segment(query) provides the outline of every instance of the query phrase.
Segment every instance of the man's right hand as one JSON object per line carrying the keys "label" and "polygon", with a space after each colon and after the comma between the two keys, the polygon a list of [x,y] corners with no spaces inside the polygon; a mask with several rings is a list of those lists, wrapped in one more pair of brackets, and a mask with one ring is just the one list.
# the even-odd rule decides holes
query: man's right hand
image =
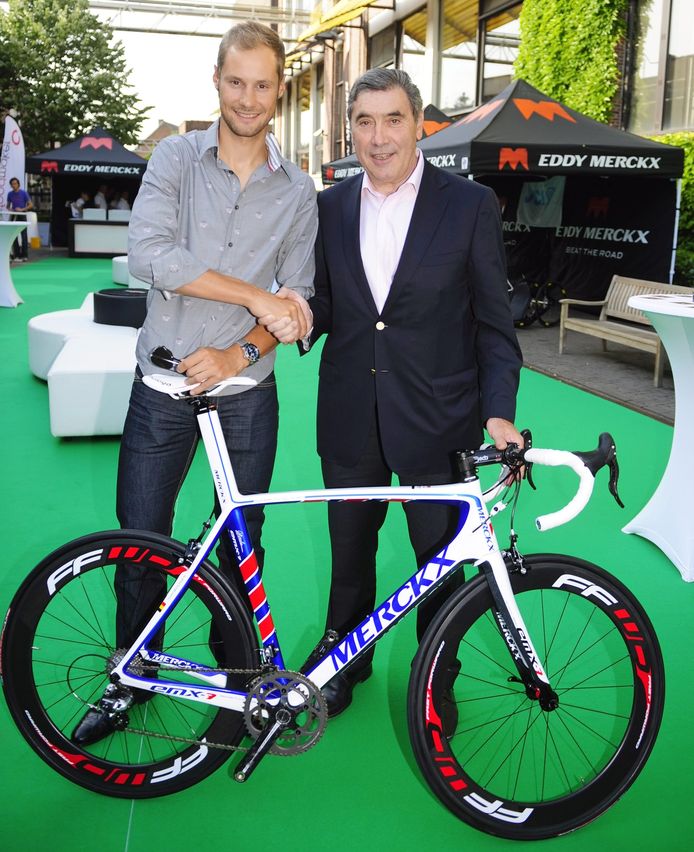
{"label": "man's right hand", "polygon": [[277,296],[258,289],[258,295],[254,295],[248,307],[251,312],[258,320],[259,324],[267,328],[280,342],[285,344],[294,343],[304,337],[310,330],[311,317],[308,308],[304,309],[305,301],[297,294],[298,298],[289,297],[283,288]]}
{"label": "man's right hand", "polygon": [[231,276],[227,276],[212,270],[207,270],[194,280],[175,289],[175,292],[181,295],[213,300],[243,306],[266,327],[271,324],[278,329],[272,333],[280,343],[293,343],[303,338],[310,329],[309,320],[304,310],[299,296],[295,299],[283,295],[274,295],[253,285]]}

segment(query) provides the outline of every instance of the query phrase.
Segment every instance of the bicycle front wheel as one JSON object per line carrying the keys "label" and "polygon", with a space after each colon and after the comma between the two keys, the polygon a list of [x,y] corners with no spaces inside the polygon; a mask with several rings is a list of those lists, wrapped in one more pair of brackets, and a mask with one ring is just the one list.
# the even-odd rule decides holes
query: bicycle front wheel
{"label": "bicycle front wheel", "polygon": [[[116,600],[113,577],[118,565],[126,561],[142,570],[142,588],[153,582],[156,589],[170,587],[183,568],[185,549],[179,542],[141,531],[112,531],[87,536],[67,544],[44,559],[25,580],[11,604],[3,634],[2,651],[3,688],[11,714],[24,738],[50,766],[79,786],[114,797],[137,798],[165,795],[195,784],[219,767],[231,753],[210,744],[234,747],[241,741],[245,731],[242,714],[160,694],[127,709],[127,726],[90,745],[77,745],[70,740],[73,729],[91,705],[97,704],[109,682],[109,675],[123,650],[115,647]],[[210,564],[204,563],[166,621],[161,651],[210,667],[250,669],[257,667],[255,635],[249,615],[235,593]],[[242,689],[247,676],[227,674],[227,687]],[[197,683],[188,674],[165,671],[166,679]]]}
{"label": "bicycle front wheel", "polygon": [[[623,794],[640,772],[653,746],[661,720],[664,698],[664,672],[658,641],[641,606],[622,584],[598,567],[584,561],[556,555],[539,555],[527,558],[527,574],[511,573],[513,590],[531,638],[560,702],[556,710],[546,711],[527,696],[493,614],[493,601],[486,581],[480,576],[462,588],[431,624],[415,658],[408,695],[409,732],[417,762],[434,794],[457,816],[480,830],[510,839],[531,840],[551,837],[573,830],[597,817]],[[456,723],[444,706],[454,697],[458,718]]]}

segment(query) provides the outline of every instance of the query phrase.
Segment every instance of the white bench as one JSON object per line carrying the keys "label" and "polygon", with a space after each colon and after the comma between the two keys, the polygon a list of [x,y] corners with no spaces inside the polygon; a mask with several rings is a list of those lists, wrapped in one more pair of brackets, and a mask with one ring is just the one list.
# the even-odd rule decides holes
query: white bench
{"label": "white bench", "polygon": [[93,320],[93,294],[89,293],[79,309],[57,311],[38,315],[29,320],[27,329],[28,335],[28,350],[30,371],[38,378],[46,380],[49,369],[68,338],[93,334],[98,331]]}
{"label": "white bench", "polygon": [[94,322],[93,294],[89,294],[78,309],[51,312],[33,317],[28,324],[29,362],[31,373],[48,382],[51,433],[56,437],[121,434],[126,413],[135,365],[135,349],[139,330],[130,326],[113,325]]}
{"label": "white bench", "polygon": [[112,278],[113,282],[119,284],[127,286],[129,276],[127,255],[113,256],[112,263]]}
{"label": "white bench", "polygon": [[[47,379],[48,384],[51,433],[56,437],[66,437],[122,434],[136,364],[135,353],[137,334],[136,329],[101,326],[104,331],[103,339],[95,345],[95,338],[79,337],[68,339],[49,370]],[[113,330],[130,334],[112,334]]]}
{"label": "white bench", "polygon": [[116,256],[112,260],[112,279],[114,283],[125,285],[130,288],[143,289],[150,289],[151,285],[138,279],[128,272],[128,260],[127,255]]}
{"label": "white bench", "polygon": [[[609,341],[655,354],[654,386],[661,387],[665,353],[658,335],[647,316],[642,312],[628,305],[630,296],[660,293],[694,293],[694,289],[676,285],[671,285],[614,275],[604,300],[592,301],[569,299],[561,299],[559,343],[559,354],[563,354],[566,330],[570,330],[600,338],[605,352]],[[602,307],[598,317],[577,317],[569,313],[571,306]]]}

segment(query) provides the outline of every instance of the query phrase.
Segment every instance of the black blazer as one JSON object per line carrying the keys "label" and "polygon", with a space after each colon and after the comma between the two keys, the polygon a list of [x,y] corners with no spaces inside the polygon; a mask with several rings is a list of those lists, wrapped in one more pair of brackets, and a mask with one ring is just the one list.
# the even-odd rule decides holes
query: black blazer
{"label": "black blazer", "polygon": [[493,415],[513,421],[521,358],[510,311],[503,241],[498,203],[492,189],[425,164],[422,180],[399,265],[381,314],[375,306],[361,260],[359,233],[361,174],[319,193],[319,229],[316,246],[316,294],[309,302],[315,318],[311,344],[326,333],[320,365],[317,421],[318,453],[324,458],[346,466],[355,464],[365,446],[376,407],[385,459],[394,472],[416,474],[447,470],[452,450],[479,447],[484,422]]}

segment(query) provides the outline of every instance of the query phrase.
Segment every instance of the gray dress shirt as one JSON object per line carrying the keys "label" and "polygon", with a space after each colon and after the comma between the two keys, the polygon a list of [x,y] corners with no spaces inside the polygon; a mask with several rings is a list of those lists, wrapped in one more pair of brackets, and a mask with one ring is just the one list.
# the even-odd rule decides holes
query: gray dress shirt
{"label": "gray dress shirt", "polygon": [[[256,324],[255,316],[239,305],[181,295],[173,292],[211,269],[270,291],[278,285],[292,288],[306,298],[313,294],[314,244],[317,228],[316,192],[312,179],[295,165],[281,156],[275,137],[267,134],[268,161],[253,173],[242,192],[238,177],[219,159],[217,145],[218,121],[207,130],[165,138],[154,150],[133,206],[129,227],[128,266],[132,276],[152,285],[147,300],[147,318],[137,341],[137,362],[143,374],[158,372],[147,356],[158,345],[166,345],[179,359],[206,345],[224,350],[245,337]],[[273,369],[275,358],[274,350],[242,373],[261,382]],[[227,392],[241,392],[233,387]]]}

